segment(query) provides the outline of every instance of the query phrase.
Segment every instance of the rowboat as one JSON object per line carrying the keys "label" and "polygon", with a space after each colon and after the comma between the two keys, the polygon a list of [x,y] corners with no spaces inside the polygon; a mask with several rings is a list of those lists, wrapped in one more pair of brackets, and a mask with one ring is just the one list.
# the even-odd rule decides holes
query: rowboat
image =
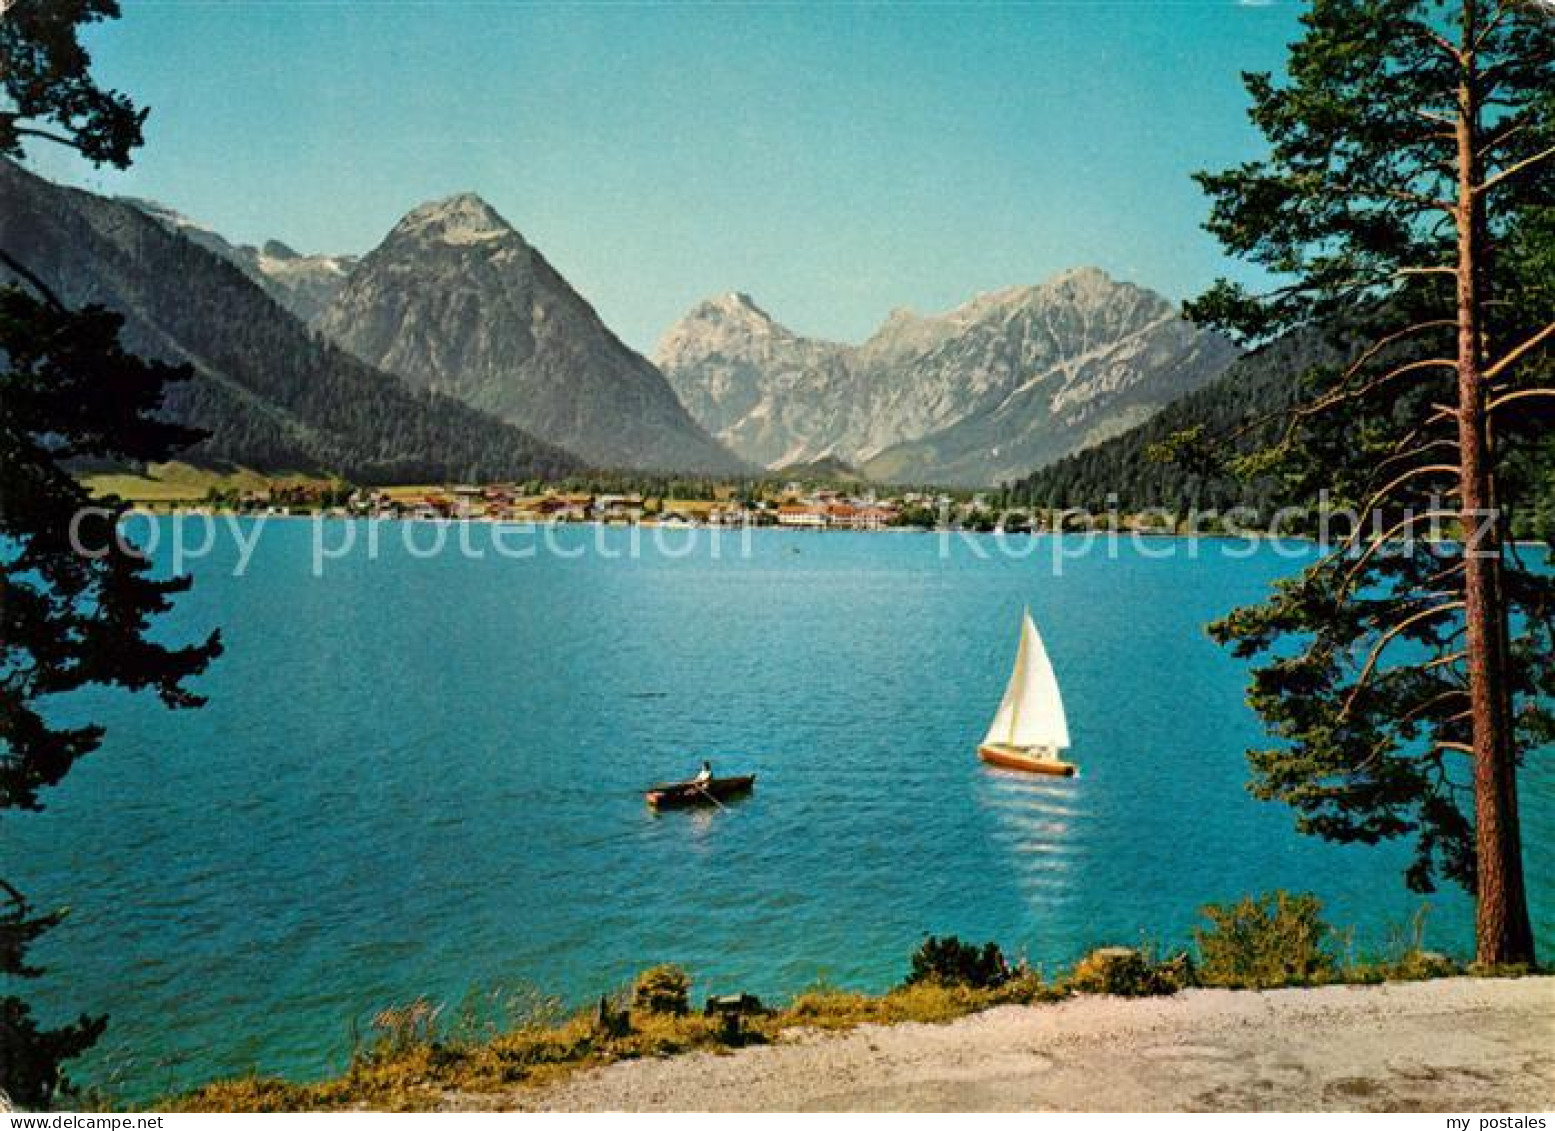
{"label": "rowboat", "polygon": [[754,788],[755,774],[722,778],[714,778],[704,783],[688,781],[655,785],[644,793],[649,806],[655,809],[666,809],[713,805],[749,794]]}
{"label": "rowboat", "polygon": [[1024,772],[1067,777],[1076,774],[1076,766],[1058,757],[1070,744],[1067,720],[1054,669],[1028,610],[1024,613],[1020,640],[1014,666],[1006,691],[983,742],[978,747],[979,758],[991,766]]}

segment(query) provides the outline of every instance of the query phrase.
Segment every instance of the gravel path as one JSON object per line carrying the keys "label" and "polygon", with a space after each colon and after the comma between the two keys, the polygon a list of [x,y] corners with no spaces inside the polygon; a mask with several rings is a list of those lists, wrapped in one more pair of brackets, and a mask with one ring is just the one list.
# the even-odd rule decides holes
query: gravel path
{"label": "gravel path", "polygon": [[574,1076],[554,1086],[493,1095],[452,1095],[447,1106],[458,1109],[601,1110],[1183,1110],[1546,1111],[1555,1106],[1555,976],[1512,980],[1449,979],[1424,983],[1249,993],[1198,989],[1167,998],[1136,1000],[1090,997],[1036,1007],[1004,1007],[946,1025],[869,1026],[841,1034],[806,1033],[778,1044],[720,1055],[700,1053],[662,1060],[624,1062]]}

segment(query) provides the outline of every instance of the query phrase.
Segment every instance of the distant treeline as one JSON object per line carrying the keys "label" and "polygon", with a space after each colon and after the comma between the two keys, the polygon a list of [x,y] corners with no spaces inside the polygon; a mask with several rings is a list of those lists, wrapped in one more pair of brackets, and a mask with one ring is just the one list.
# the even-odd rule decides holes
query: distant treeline
{"label": "distant treeline", "polygon": [[[1005,487],[998,500],[1004,506],[1057,510],[1073,508],[1101,514],[1114,509],[1126,514],[1163,509],[1179,515],[1249,508],[1264,519],[1291,502],[1274,479],[1242,479],[1229,474],[1201,471],[1186,463],[1161,458],[1158,448],[1178,435],[1198,431],[1208,439],[1224,442],[1233,454],[1246,454],[1277,439],[1281,413],[1303,399],[1302,375],[1317,366],[1337,364],[1345,354],[1336,342],[1316,330],[1302,329],[1240,359],[1216,381],[1172,403],[1150,420],[1108,441],[1068,457]],[[1504,473],[1513,534],[1521,538],[1555,539],[1555,436],[1521,454]]]}

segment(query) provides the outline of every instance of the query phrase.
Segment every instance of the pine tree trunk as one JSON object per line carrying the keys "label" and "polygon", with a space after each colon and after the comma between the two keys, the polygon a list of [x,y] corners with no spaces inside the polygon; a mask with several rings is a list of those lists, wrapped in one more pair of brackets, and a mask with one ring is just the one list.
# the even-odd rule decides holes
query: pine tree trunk
{"label": "pine tree trunk", "polygon": [[1503,631],[1506,619],[1501,580],[1502,556],[1501,517],[1496,511],[1482,359],[1480,274],[1485,253],[1483,205],[1478,193],[1479,106],[1473,52],[1480,0],[1465,0],[1462,47],[1466,54],[1457,123],[1458,170],[1456,295],[1457,305],[1458,430],[1460,449],[1460,486],[1465,542],[1466,643],[1472,729],[1476,864],[1476,962],[1486,966],[1534,962],[1534,949],[1522,867],[1507,652]]}

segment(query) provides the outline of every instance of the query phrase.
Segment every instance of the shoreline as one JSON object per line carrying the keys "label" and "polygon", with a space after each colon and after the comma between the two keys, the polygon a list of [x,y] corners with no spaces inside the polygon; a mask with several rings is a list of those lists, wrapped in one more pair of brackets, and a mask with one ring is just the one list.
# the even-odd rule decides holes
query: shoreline
{"label": "shoreline", "polygon": [[[1159,541],[1220,541],[1289,542],[1316,546],[1317,540],[1309,535],[1259,532],[1164,531],[1120,526],[1082,530],[994,531],[949,527],[891,526],[874,529],[852,528],[822,528],[765,523],[735,524],[642,521],[632,522],[591,519],[527,520],[474,515],[432,518],[412,515],[343,515],[323,513],[268,513],[199,507],[156,508],[134,503],[125,513],[144,518],[220,518],[252,521],[388,523],[402,524],[496,526],[525,529],[582,528],[631,530],[710,531],[733,536],[756,532],[823,537],[853,535],[931,535],[997,539],[1138,538]],[[1543,547],[1546,543],[1523,541],[1505,543],[1525,547]]]}
{"label": "shoreline", "polygon": [[[1287,976],[1304,951],[1278,942],[1286,978],[1218,956],[1220,967],[1206,983],[1187,951],[1162,961],[1130,948],[1100,948],[1051,983],[1022,966],[987,988],[933,978],[907,981],[880,995],[818,986],[771,1010],[745,995],[708,999],[706,1011],[690,1009],[688,977],[676,966],[654,966],[594,1007],[568,1011],[557,1001],[482,1031],[438,1025],[441,1006],[424,998],[381,1010],[372,1023],[377,1035],[354,1051],[344,1071],[312,1081],[255,1073],[222,1077],[154,1101],[154,1110],[184,1112],[364,1111],[1215,1110],[1549,1110],[1555,1107],[1555,973],[1517,969],[1464,971],[1436,953],[1413,948],[1388,960],[1336,968],[1306,955],[1306,979]],[[1104,1099],[1095,1090],[1100,1074],[1111,1082]]]}
{"label": "shoreline", "polygon": [[[1329,546],[1311,534],[1256,531],[1172,531],[1122,525],[1070,530],[1003,531],[905,525],[870,528],[826,528],[768,523],[726,524],[699,522],[620,521],[593,519],[533,520],[475,515],[432,517],[409,515],[334,514],[325,512],[291,513],[269,513],[199,506],[158,506],[132,502],[125,514],[148,518],[218,518],[255,521],[293,521],[495,526],[528,529],[568,527],[606,529],[638,529],[682,531],[710,531],[738,535],[754,532],[786,533],[809,536],[866,535],[933,535],[999,539],[1111,538],[1159,541],[1286,543],[1318,547]],[[1520,549],[1551,549],[1550,544],[1538,539],[1506,539],[1504,546]],[[1452,539],[1421,539],[1427,542],[1451,543]]]}
{"label": "shoreline", "polygon": [[1267,990],[1188,989],[1167,997],[1080,996],[1050,1004],[1001,1006],[945,1023],[867,1024],[841,1033],[801,1029],[773,1044],[615,1063],[580,1071],[555,1083],[486,1093],[449,1091],[441,1111],[941,1111],[1120,1110],[1545,1111],[1555,1107],[1555,975],[1511,979],[1457,977],[1427,981]]}

